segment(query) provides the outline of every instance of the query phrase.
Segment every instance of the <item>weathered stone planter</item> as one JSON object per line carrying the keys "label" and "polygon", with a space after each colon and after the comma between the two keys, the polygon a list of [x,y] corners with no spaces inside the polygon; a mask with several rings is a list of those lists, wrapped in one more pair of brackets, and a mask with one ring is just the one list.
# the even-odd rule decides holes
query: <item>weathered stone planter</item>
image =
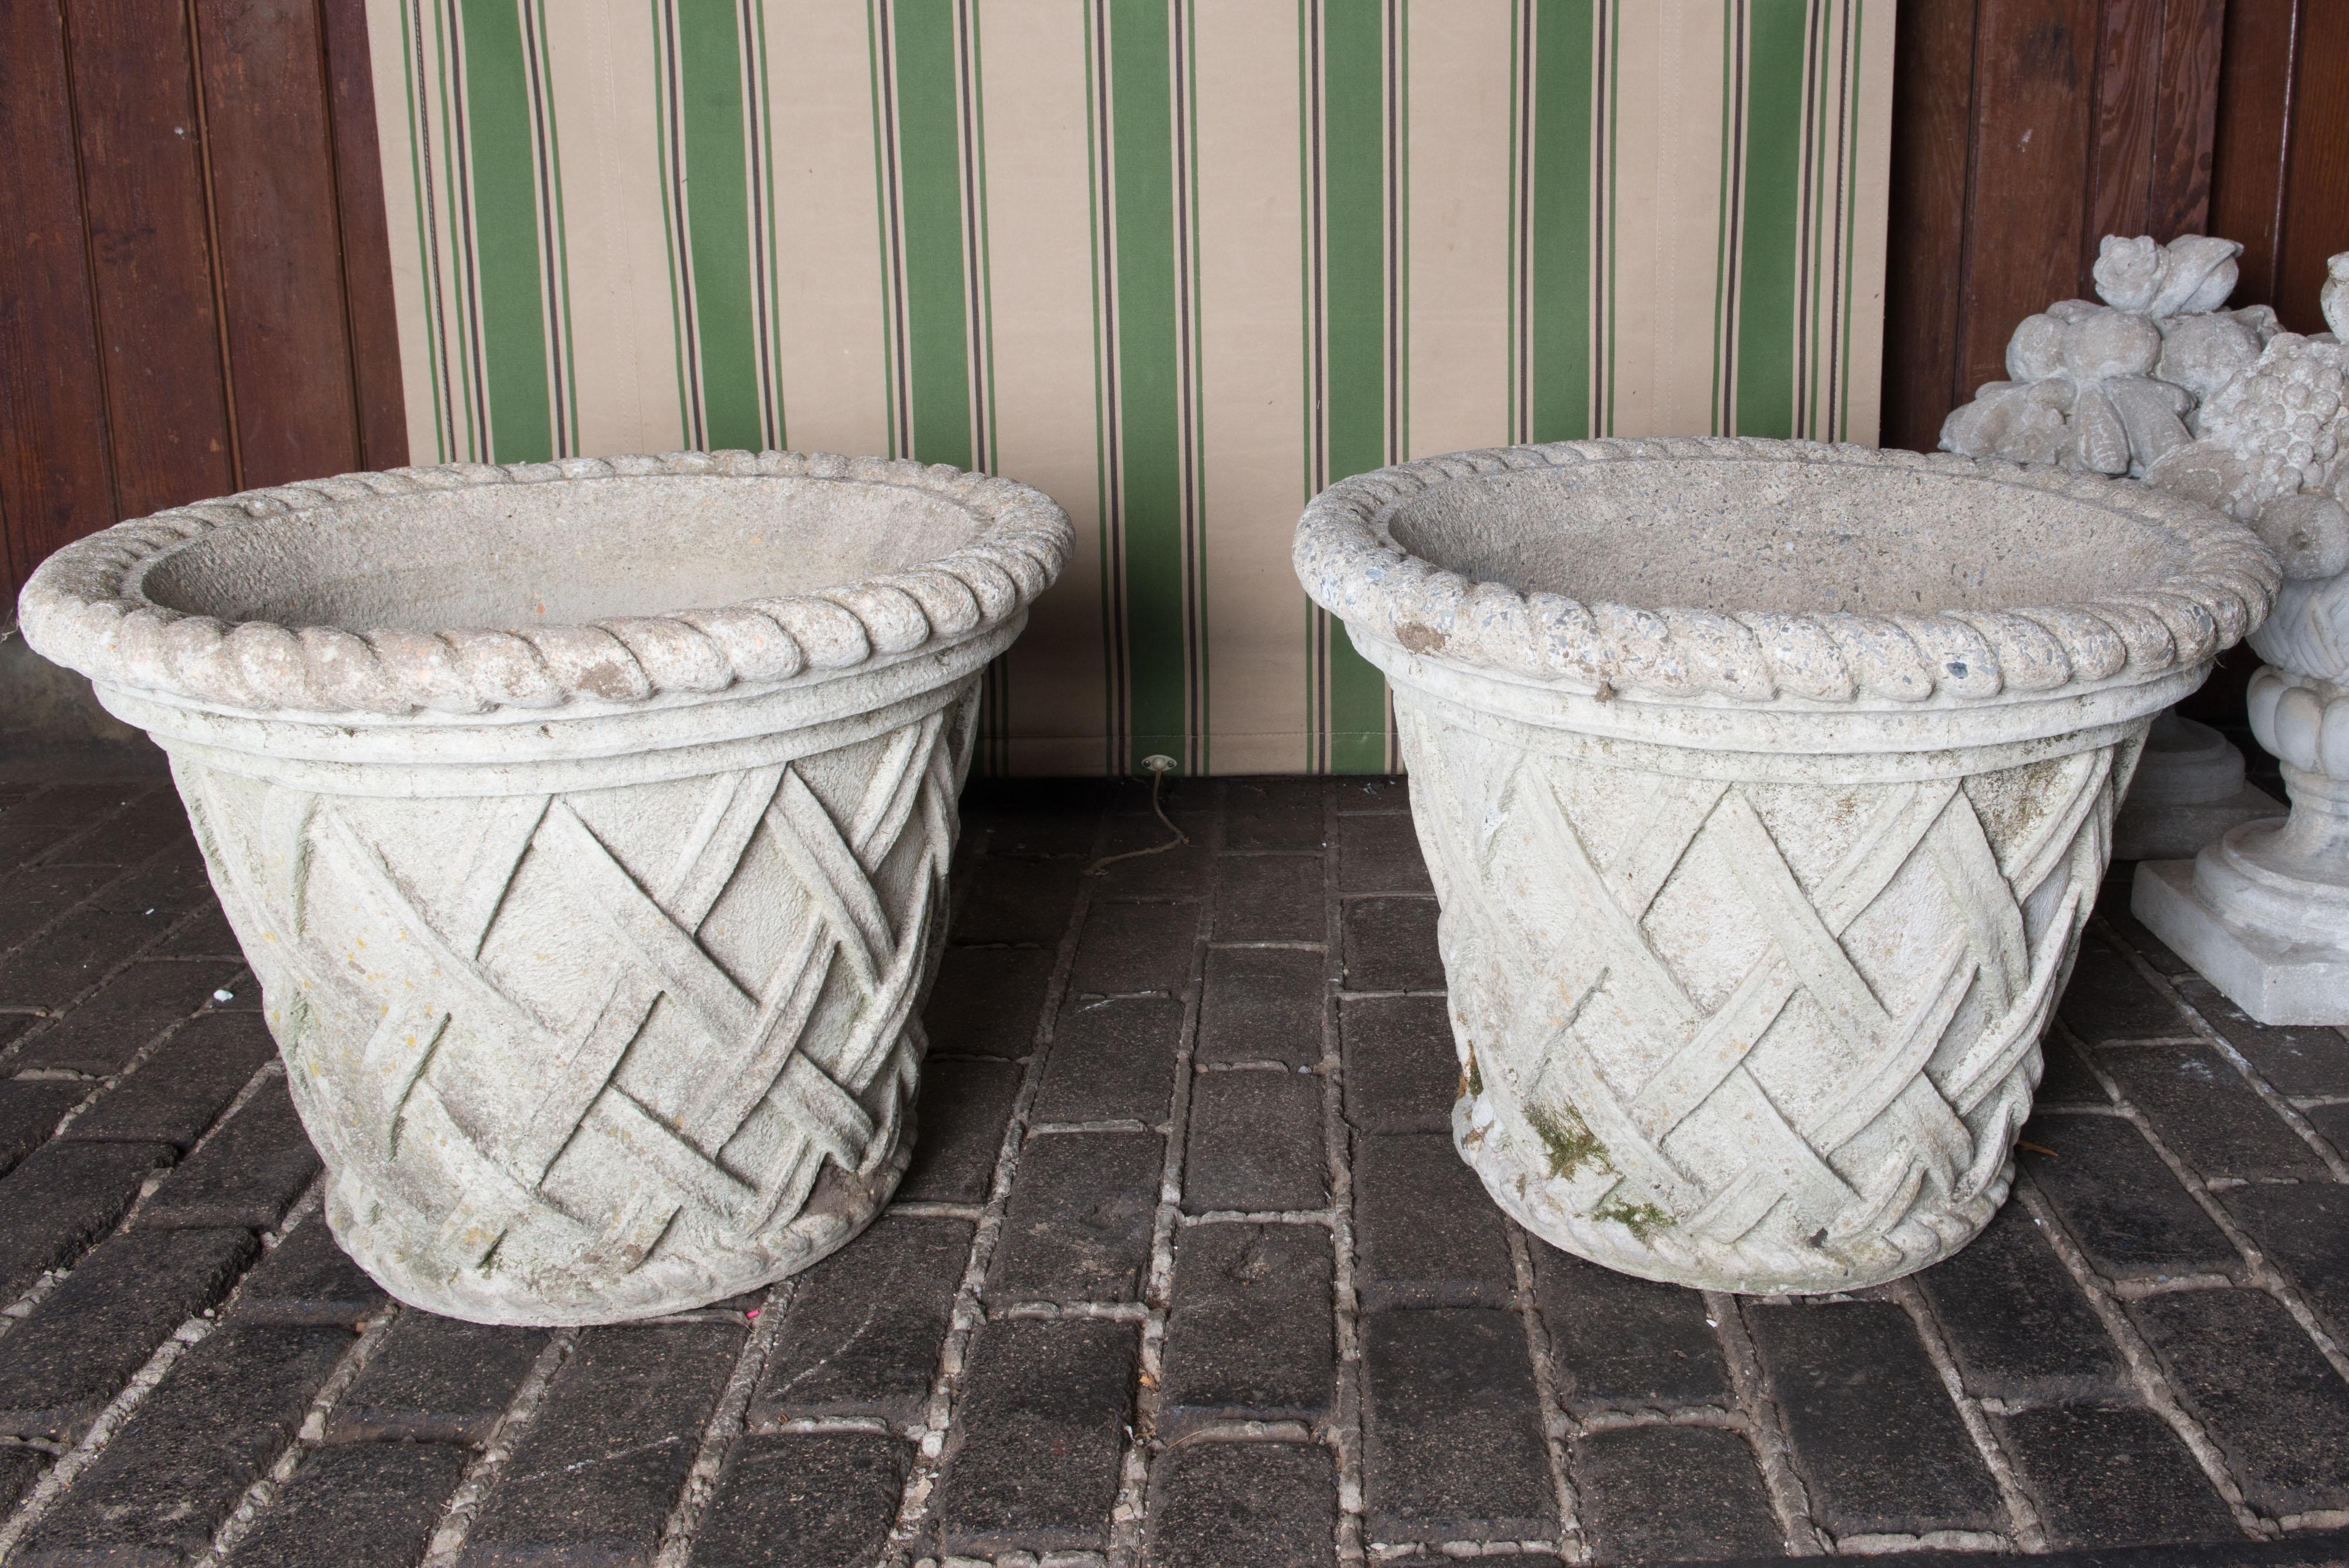
{"label": "weathered stone planter", "polygon": [[1628,1272],[1717,1289],[1818,1292],[1877,1283],[1931,1263],[1971,1241],[2008,1191],[2013,1145],[2042,1069],[2038,1044],[2106,863],[2112,814],[2154,713],[2189,691],[2269,607],[2276,562],[2249,530],[2199,505],[2127,483],[1955,458],[1779,441],[1694,440],[1577,442],[1430,459],[1340,483],[1307,509],[1295,543],[1299,576],[1392,682],[1417,825],[1443,906],[1440,932],[1464,1075],[1454,1140],[1500,1206],[1556,1245]]}
{"label": "weathered stone planter", "polygon": [[90,675],[104,703],[166,748],[222,904],[260,979],[296,1104],[329,1171],[327,1216],[345,1248],[401,1300],[475,1321],[611,1322],[689,1307],[778,1279],[843,1243],[877,1212],[904,1168],[922,1038],[916,1015],[947,916],[945,880],[983,666],[1009,644],[1071,548],[1066,515],[1025,485],[907,462],[780,453],[721,453],[396,471],[251,493],[124,524],[53,556],[23,594],[22,626],[38,651]]}

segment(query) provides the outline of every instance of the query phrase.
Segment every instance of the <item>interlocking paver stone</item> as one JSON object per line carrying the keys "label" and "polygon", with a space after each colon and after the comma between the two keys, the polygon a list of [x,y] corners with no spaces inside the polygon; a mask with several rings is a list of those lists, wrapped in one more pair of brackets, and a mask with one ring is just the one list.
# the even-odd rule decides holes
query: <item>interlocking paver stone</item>
{"label": "interlocking paver stone", "polygon": [[580,1334],[575,1351],[549,1385],[545,1403],[513,1450],[458,1561],[468,1568],[573,1562],[649,1564],[698,1450],[701,1436],[740,1349],[744,1329],[722,1321],[593,1328]]}
{"label": "interlocking paver stone", "polygon": [[157,950],[159,954],[178,958],[216,958],[234,960],[242,956],[240,945],[222,911],[215,904],[176,929]]}
{"label": "interlocking paver stone", "polygon": [[2043,1042],[2043,1077],[2034,1096],[2034,1105],[2043,1108],[2068,1106],[2108,1106],[2113,1099],[2090,1067],[2083,1052],[2064,1036],[2061,1029],[2052,1029]]}
{"label": "interlocking paver stone", "polygon": [[1107,1543],[1132,1401],[1138,1330],[1131,1324],[1098,1319],[1048,1321],[1012,1319],[988,1323],[973,1340],[963,1403],[942,1480],[938,1514],[941,1546],[949,1552],[992,1554],[1003,1551],[1102,1550]]}
{"label": "interlocking paver stone", "polygon": [[956,941],[967,944],[1037,943],[1049,948],[1061,939],[1077,894],[1082,867],[1074,861],[980,858],[966,899],[955,912],[953,932]]}
{"label": "interlocking paver stone", "polygon": [[55,784],[11,802],[0,813],[0,867],[12,867],[37,857],[53,857],[74,836],[85,833],[126,805],[136,802],[155,787],[150,781],[103,781]]}
{"label": "interlocking paver stone", "polygon": [[795,1417],[876,1416],[901,1425],[917,1424],[926,1403],[974,1228],[962,1220],[887,1215],[852,1243],[799,1276],[774,1349],[750,1407],[752,1423],[762,1426]]}
{"label": "interlocking paver stone", "polygon": [[1225,798],[1226,848],[1232,850],[1319,851],[1324,846],[1324,783],[1316,778],[1262,778],[1228,781]]}
{"label": "interlocking paver stone", "polygon": [[1667,1407],[1692,1403],[1726,1406],[1731,1397],[1726,1364],[1701,1292],[1620,1274],[1530,1239],[1539,1310],[1567,1382],[1566,1400],[1577,1411],[1612,1407]]}
{"label": "interlocking paver stone", "polygon": [[1447,1134],[1364,1135],[1354,1139],[1357,1286],[1365,1307],[1497,1305],[1506,1303],[1516,1285],[1502,1220],[1472,1170],[1461,1160]]}
{"label": "interlocking paver stone", "polygon": [[900,1200],[979,1203],[987,1198],[1020,1080],[1019,1069],[1005,1063],[933,1061],[925,1064],[916,1109],[916,1122],[913,1156],[897,1194]]}
{"label": "interlocking paver stone", "polygon": [[2174,1380],[2189,1408],[2199,1417],[2242,1483],[2246,1501],[2271,1516],[2349,1509],[2349,1386],[2333,1372],[2282,1303],[2261,1291],[2211,1290],[2170,1293],[2131,1303],[2129,1310]]}
{"label": "interlocking paver stone", "polygon": [[1377,1542],[1436,1542],[1556,1539],[1559,1524],[1523,1324],[1514,1314],[1487,1307],[1369,1312],[1362,1328],[1365,1388],[1364,1455],[1367,1529]]}
{"label": "interlocking paver stone", "polygon": [[240,966],[222,962],[160,960],[131,964],[90,998],[67,1013],[57,1024],[28,1042],[11,1064],[18,1071],[38,1068],[103,1076],[121,1072],[138,1052],[165,1028],[193,1013],[241,972]]}
{"label": "interlocking paver stone", "polygon": [[183,1152],[196,1143],[275,1051],[274,1042],[258,1015],[242,1012],[208,1013],[190,1020],[131,1074],[67,1127],[61,1137],[70,1139],[119,1141],[150,1140],[169,1143]]}
{"label": "interlocking paver stone", "polygon": [[[119,874],[114,867],[93,866],[57,866],[18,871],[6,877],[7,898],[0,900],[0,953],[29,940],[53,920]],[[1318,905],[1319,861],[1311,861],[1316,872],[1316,894]]]}
{"label": "interlocking paver stone", "polygon": [[309,1453],[253,1531],[227,1559],[236,1568],[409,1568],[419,1561],[469,1459],[466,1450],[435,1443],[379,1443],[323,1449]]}
{"label": "interlocking paver stone", "polygon": [[1316,949],[1212,949],[1207,959],[1197,1056],[1207,1063],[1269,1061],[1301,1066],[1319,1062],[1324,1054],[1322,1014],[1327,989],[1324,954]]}
{"label": "interlocking paver stone", "polygon": [[329,1327],[225,1327],[183,1355],[26,1541],[17,1562],[46,1568],[98,1562],[177,1563],[203,1550],[254,1481],[287,1446],[318,1387],[354,1343],[349,1331]]}
{"label": "interlocking paver stone", "polygon": [[1339,1014],[1344,1055],[1346,1117],[1357,1129],[1368,1132],[1450,1132],[1453,1106],[1459,1091],[1460,1069],[1445,998],[1438,996],[1358,998],[1343,1002]]}
{"label": "interlocking paver stone", "polygon": [[1904,1310],[1889,1302],[1851,1302],[1831,1305],[1759,1306],[1745,1314],[1818,1519],[1835,1536],[2000,1530],[2006,1522],[1997,1490]]}
{"label": "interlocking paver stone", "polygon": [[1446,982],[1434,940],[1439,909],[1433,898],[1362,898],[1345,900],[1342,917],[1344,984],[1351,991],[1441,990]]}
{"label": "interlocking paver stone", "polygon": [[71,1143],[53,1141],[30,1153],[0,1180],[0,1300],[14,1300],[45,1271],[70,1263],[115,1225],[135,1199],[147,1179],[173,1158],[170,1146],[159,1143]]}
{"label": "interlocking paver stone", "polygon": [[259,1249],[254,1236],[242,1230],[190,1231],[119,1235],[99,1245],[5,1338],[0,1338],[0,1434],[64,1442],[74,1441],[181,1323],[219,1303]]}
{"label": "interlocking paver stone", "polygon": [[2051,1407],[2023,1410],[2002,1420],[2002,1433],[2023,1485],[2037,1506],[2052,1543],[2060,1548],[2092,1548],[2226,1537],[2237,1533],[2233,1516],[2168,1424],[2146,1409],[2086,1407]]}
{"label": "interlocking paver stone", "polygon": [[1185,903],[1104,903],[1090,909],[1083,925],[1070,980],[1071,989],[1085,994],[1130,994],[1152,990],[1178,995],[1188,988],[1198,912],[1196,905]]}
{"label": "interlocking paver stone", "polygon": [[2019,1160],[2058,1213],[2092,1267],[2112,1280],[2138,1280],[2233,1268],[2240,1260],[2230,1243],[2132,1125],[2116,1116],[2049,1115],[2033,1118],[2022,1135],[2026,1141],[2054,1151],[2052,1156],[2023,1150]]}
{"label": "interlocking paver stone", "polygon": [[254,1230],[274,1229],[305,1191],[321,1166],[282,1079],[267,1083],[200,1148],[171,1174],[139,1212],[139,1227],[234,1225]]}
{"label": "interlocking paver stone", "polygon": [[1323,862],[1318,855],[1227,855],[1223,860],[1213,929],[1218,942],[1326,941],[1327,930]]}
{"label": "interlocking paver stone", "polygon": [[245,1278],[231,1314],[237,1321],[253,1324],[356,1325],[382,1308],[388,1298],[337,1246],[324,1218],[314,1214],[298,1224]]}
{"label": "interlocking paver stone", "polygon": [[2201,1044],[2117,1046],[2099,1053],[2100,1061],[2174,1153],[2204,1178],[2326,1177],[2327,1171],[2313,1148],[2259,1096],[2239,1072],[2214,1051]]}
{"label": "interlocking paver stone", "polygon": [[1192,1088],[1185,1185],[1185,1209],[1193,1213],[1221,1211],[1270,1212],[1316,1210],[1328,1203],[1327,1159],[1321,1126],[1322,1080],[1317,1075],[1277,1068],[1245,1068],[1197,1074]]}
{"label": "interlocking paver stone", "polygon": [[1164,1151],[1163,1139],[1155,1133],[1077,1133],[1036,1134],[1026,1140],[986,1288],[990,1301],[1119,1301],[1134,1299],[1148,1256]]}
{"label": "interlocking paver stone", "polygon": [[1784,1540],[1748,1445],[1738,1434],[1714,1427],[1647,1426],[1593,1432],[1575,1441],[1570,1462],[1579,1492],[1583,1526],[1595,1562],[1632,1563],[1778,1555]]}
{"label": "interlocking paver stone", "polygon": [[2123,865],[2116,863],[2104,888],[2098,905],[2098,918],[2108,927],[2123,947],[2142,956],[2156,971],[2173,978],[2195,975],[2192,967],[2160,942],[2129,912],[2128,906],[2135,869],[2134,864]]}
{"label": "interlocking paver stone", "polygon": [[536,1329],[473,1324],[411,1311],[393,1323],[377,1354],[335,1407],[326,1434],[330,1442],[411,1441],[479,1445],[486,1440],[546,1345],[547,1334]]}
{"label": "interlocking paver stone", "polygon": [[1167,1324],[1159,1422],[1161,1436],[1171,1438],[1201,1425],[1222,1420],[1314,1420],[1329,1407],[1335,1361],[1330,1312],[1334,1269],[1331,1236],[1319,1225],[1214,1223],[1186,1227],[1177,1243],[1173,1303]]}
{"label": "interlocking paver stone", "polygon": [[1340,890],[1351,893],[1428,892],[1433,889],[1411,816],[1405,813],[1370,815],[1342,815],[1338,817],[1337,843]]}
{"label": "interlocking paver stone", "polygon": [[2192,1026],[2170,1002],[2155,992],[2116,947],[2093,932],[2083,939],[2073,972],[2058,1009],[2062,1020],[2082,1042],[2093,1045],[2113,1041],[2192,1036]]}
{"label": "interlocking paver stone", "polygon": [[1228,1568],[1243,1563],[1252,1568],[1334,1568],[1335,1480],[1330,1457],[1323,1449],[1276,1443],[1200,1442],[1177,1446],[1162,1456],[1154,1469],[1150,1494],[1152,1522],[1144,1561],[1147,1568]]}
{"label": "interlocking paver stone", "polygon": [[2286,1096],[2349,1095],[2349,1042],[2339,1029],[2322,1026],[2269,1027],[2252,1021],[2215,988],[2196,975],[2178,981],[2178,993],[2279,1092]]}
{"label": "interlocking paver stone", "polygon": [[0,1173],[4,1173],[48,1139],[63,1115],[90,1095],[90,1085],[62,1079],[0,1082]]}
{"label": "interlocking paver stone", "polygon": [[1054,961],[1051,950],[1036,948],[949,948],[943,955],[923,1020],[934,1054],[1024,1059],[1032,1051]]}
{"label": "interlocking paver stone", "polygon": [[1072,998],[1060,1016],[1033,1115],[1038,1121],[1079,1123],[1126,1119],[1156,1125],[1167,1116],[1185,1009],[1180,999],[1165,996]]}
{"label": "interlocking paver stone", "polygon": [[36,1484],[47,1469],[49,1456],[45,1450],[21,1446],[0,1447],[0,1510],[9,1510]]}
{"label": "interlocking paver stone", "polygon": [[2289,1275],[2316,1312],[2326,1320],[2336,1341],[2349,1344],[2349,1186],[2320,1181],[2292,1184],[2255,1184],[2221,1191],[2220,1198],[2271,1262]]}
{"label": "interlocking paver stone", "polygon": [[2024,1206],[2011,1201],[1997,1213],[1982,1235],[1951,1259],[1916,1275],[1971,1391],[1977,1396],[2015,1400],[2089,1398],[2116,1390],[2127,1376],[2117,1349]]}
{"label": "interlocking paver stone", "polygon": [[858,1431],[747,1436],[736,1446],[692,1553],[693,1568],[855,1568],[879,1561],[898,1511],[908,1455],[905,1444],[892,1437]]}

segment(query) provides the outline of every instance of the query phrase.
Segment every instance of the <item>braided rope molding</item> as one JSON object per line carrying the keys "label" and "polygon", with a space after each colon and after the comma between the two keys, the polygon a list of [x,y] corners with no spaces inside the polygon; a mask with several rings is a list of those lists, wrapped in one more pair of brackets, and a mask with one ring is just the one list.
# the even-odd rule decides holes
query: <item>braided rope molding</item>
{"label": "braided rope molding", "polygon": [[[2282,578],[2274,556],[2250,530],[2209,508],[2140,484],[2037,466],[1831,443],[1717,437],[1581,441],[1461,452],[1377,470],[1334,484],[1306,507],[1295,536],[1293,564],[1311,599],[1360,631],[1456,664],[1664,699],[1711,695],[1747,703],[1791,698],[1829,703],[1992,698],[2004,691],[2038,693],[2196,665],[2240,639],[2268,614]],[[1886,616],[1639,607],[1473,580],[1410,554],[1392,540],[1383,515],[1398,503],[1450,483],[1506,472],[1595,463],[1696,461],[1826,466],[1950,475],[2062,496],[2164,529],[2179,542],[2178,567],[2149,589],[2080,604]]]}
{"label": "braided rope molding", "polygon": [[[450,464],[359,473],[242,493],[124,522],[57,551],[37,568],[20,597],[20,625],[34,649],[100,682],[240,710],[401,714],[556,708],[581,698],[624,701],[837,671],[998,626],[1022,612],[1060,574],[1074,545],[1067,514],[1044,493],[1011,480],[905,460],[779,452],[719,451],[499,465]],[[813,593],[548,628],[347,629],[192,617],[152,602],[138,583],[164,554],[212,530],[374,500],[499,485],[670,476],[809,479],[910,489],[955,503],[983,521],[982,533],[965,547],[915,567]]]}

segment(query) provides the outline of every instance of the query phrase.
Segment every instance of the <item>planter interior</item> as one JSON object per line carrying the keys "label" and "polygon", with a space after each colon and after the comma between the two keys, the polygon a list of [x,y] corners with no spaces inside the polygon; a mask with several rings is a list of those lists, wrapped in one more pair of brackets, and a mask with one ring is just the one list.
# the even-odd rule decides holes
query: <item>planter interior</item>
{"label": "planter interior", "polygon": [[1588,441],[1431,459],[1344,482],[1309,507],[1296,543],[1299,577],[1391,681],[1417,826],[1442,906],[1439,931],[1463,1075],[1454,1141],[1499,1205],[1557,1246],[1625,1272],[1707,1288],[1779,1293],[1858,1289],[1930,1265],[1975,1236],[2009,1189],[2012,1148],[2042,1069],[2038,1045],[2107,861],[2112,818],[2152,714],[2201,680],[2212,654],[2263,615],[2278,581],[2273,559],[2240,524],[2142,487],[1943,458],[1768,441]]}
{"label": "planter interior", "polygon": [[359,475],[211,502],[119,526],[51,557],[25,593],[27,640],[91,675],[102,701],[164,745],[222,905],[260,981],[295,1103],[327,1168],[326,1216],[346,1250],[402,1301],[478,1322],[605,1323],[684,1310],[771,1282],[842,1246],[879,1211],[905,1166],[923,1041],[917,1017],[947,920],[946,880],[985,665],[1011,643],[1071,546],[1066,515],[1025,485],[904,462],[720,452]]}

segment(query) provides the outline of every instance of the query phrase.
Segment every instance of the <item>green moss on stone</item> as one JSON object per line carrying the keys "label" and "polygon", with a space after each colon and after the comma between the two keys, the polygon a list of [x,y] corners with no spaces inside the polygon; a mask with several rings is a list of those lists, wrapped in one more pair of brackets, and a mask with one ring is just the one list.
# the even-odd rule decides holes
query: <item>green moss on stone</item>
{"label": "green moss on stone", "polygon": [[1572,1106],[1561,1106],[1554,1109],[1529,1102],[1526,1107],[1526,1117],[1547,1151],[1552,1176],[1568,1179],[1586,1164],[1609,1171],[1614,1170],[1605,1146],[1596,1137],[1580,1114]]}

